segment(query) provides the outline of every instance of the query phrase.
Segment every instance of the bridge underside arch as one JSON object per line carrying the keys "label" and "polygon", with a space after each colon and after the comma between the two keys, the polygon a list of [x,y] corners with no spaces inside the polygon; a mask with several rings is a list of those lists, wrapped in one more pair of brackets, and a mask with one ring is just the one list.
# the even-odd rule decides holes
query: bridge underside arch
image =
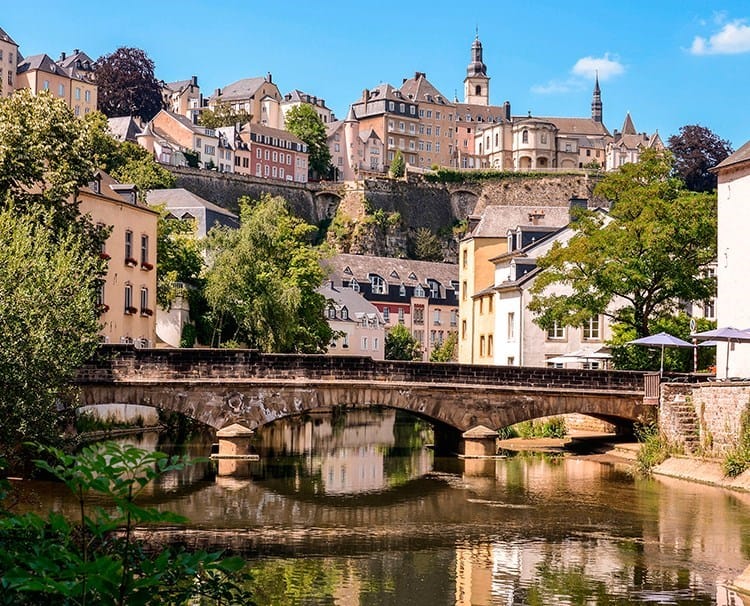
{"label": "bridge underside arch", "polygon": [[134,382],[111,384],[93,384],[81,387],[81,405],[112,403],[144,405],[181,413],[218,430],[236,422],[254,430],[281,418],[320,411],[329,411],[341,406],[353,408],[379,406],[407,411],[441,427],[461,433],[481,425],[494,430],[528,420],[570,413],[579,413],[603,419],[618,426],[653,419],[656,407],[644,405],[642,395],[604,392],[596,393],[572,390],[563,393],[553,390],[491,386],[472,387],[447,385],[320,381],[291,382],[250,380],[242,382],[209,383],[195,382]]}

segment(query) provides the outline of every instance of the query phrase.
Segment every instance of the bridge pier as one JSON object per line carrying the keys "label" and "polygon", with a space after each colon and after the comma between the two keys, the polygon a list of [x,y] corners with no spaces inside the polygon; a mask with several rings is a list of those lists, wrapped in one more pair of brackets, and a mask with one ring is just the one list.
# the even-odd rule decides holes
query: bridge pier
{"label": "bridge pier", "polygon": [[449,456],[453,457],[458,456],[466,458],[494,457],[497,453],[497,431],[481,425],[464,432],[459,431],[454,428],[442,425],[435,425],[434,430],[435,440],[434,449],[436,456],[444,457]]}

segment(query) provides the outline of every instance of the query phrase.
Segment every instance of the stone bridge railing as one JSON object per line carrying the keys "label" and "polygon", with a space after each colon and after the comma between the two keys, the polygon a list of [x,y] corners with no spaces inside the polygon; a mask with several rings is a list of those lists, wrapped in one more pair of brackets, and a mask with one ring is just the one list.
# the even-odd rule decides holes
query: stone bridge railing
{"label": "stone bridge railing", "polygon": [[137,349],[128,345],[104,345],[95,358],[79,370],[77,381],[83,383],[112,383],[145,380],[174,380],[241,379],[246,378],[291,380],[296,379],[395,382],[504,386],[608,391],[640,392],[645,394],[644,373],[631,371],[583,370],[534,367],[462,365],[458,364],[391,361],[375,361],[368,357],[282,354],[264,354],[251,350],[207,349]]}

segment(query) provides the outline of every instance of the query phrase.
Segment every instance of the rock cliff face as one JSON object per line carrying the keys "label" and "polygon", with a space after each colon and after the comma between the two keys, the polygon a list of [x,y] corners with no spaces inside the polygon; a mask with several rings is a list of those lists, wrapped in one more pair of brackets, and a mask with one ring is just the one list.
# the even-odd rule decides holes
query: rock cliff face
{"label": "rock cliff face", "polygon": [[592,194],[597,180],[584,174],[539,175],[535,174],[507,176],[501,178],[457,183],[431,183],[418,176],[406,180],[374,179],[355,184],[321,183],[299,184],[252,177],[188,169],[174,169],[178,187],[183,187],[210,201],[235,212],[238,208],[237,198],[244,196],[257,199],[265,193],[284,197],[297,215],[320,228],[330,243],[342,252],[401,257],[409,256],[417,230],[426,228],[442,240],[445,261],[455,261],[461,224],[471,215],[480,215],[486,207],[494,205],[523,206],[568,206],[571,198],[586,198],[592,206],[598,205]]}

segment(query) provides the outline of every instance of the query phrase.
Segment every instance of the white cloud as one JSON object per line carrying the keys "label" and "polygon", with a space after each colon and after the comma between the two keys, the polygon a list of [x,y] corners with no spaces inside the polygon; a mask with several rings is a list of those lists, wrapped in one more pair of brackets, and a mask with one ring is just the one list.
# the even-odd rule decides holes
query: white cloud
{"label": "white cloud", "polygon": [[609,53],[605,53],[604,57],[599,58],[588,56],[578,60],[572,69],[572,73],[576,75],[592,79],[598,74],[600,80],[604,81],[616,76],[621,75],[625,70],[624,65],[615,59],[610,59]]}
{"label": "white cloud", "polygon": [[600,81],[605,81],[624,72],[625,66],[616,59],[611,59],[608,52],[602,57],[598,58],[589,56],[579,59],[571,70],[571,76],[564,80],[552,80],[545,84],[532,85],[531,92],[538,94],[561,94],[583,89],[592,81],[598,73]]}
{"label": "white cloud", "polygon": [[721,30],[707,39],[700,36],[696,36],[693,41],[690,52],[696,55],[725,54],[736,54],[750,52],[750,26],[746,25],[743,20],[736,20],[726,24]]}

